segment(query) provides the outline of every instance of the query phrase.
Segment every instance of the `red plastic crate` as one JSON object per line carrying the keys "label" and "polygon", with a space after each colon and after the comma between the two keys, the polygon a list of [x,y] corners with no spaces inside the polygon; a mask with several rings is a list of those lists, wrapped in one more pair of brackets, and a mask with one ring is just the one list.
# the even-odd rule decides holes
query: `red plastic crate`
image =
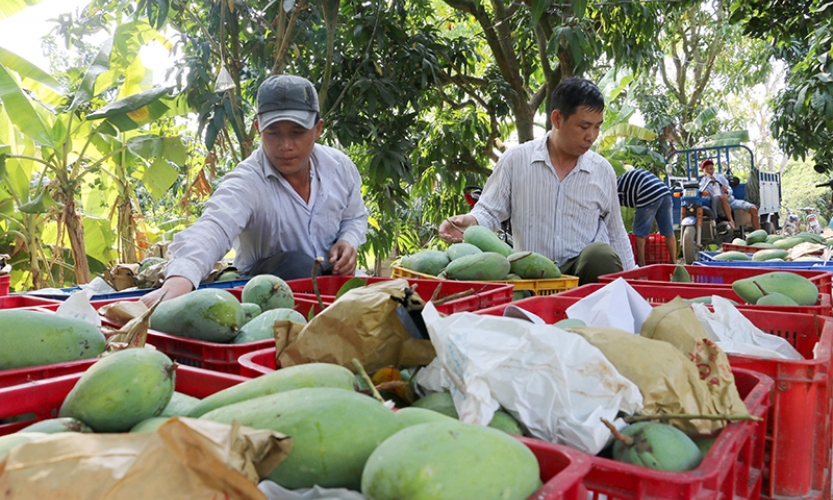
{"label": "red plastic crate", "polygon": [[49,306],[55,306],[56,309],[61,302],[49,299],[33,296],[20,294],[22,295],[8,295],[0,296],[0,310],[5,309],[28,309]]}
{"label": "red plastic crate", "polygon": [[[0,388],[0,422],[13,417],[17,420],[27,419],[11,423],[0,424],[0,435],[10,434],[30,425],[35,421],[56,417],[62,402],[86,369],[79,368],[77,372],[24,384]],[[179,365],[176,372],[176,391],[198,398],[205,397],[249,379],[238,375],[226,374],[187,366]]]}
{"label": "red plastic crate", "polygon": [[276,350],[276,346],[270,347],[250,352],[243,355],[239,358],[240,370],[240,375],[246,377],[253,378],[273,372],[277,369]]}
{"label": "red plastic crate", "polygon": [[[240,373],[239,356],[252,351],[274,346],[274,340],[269,339],[240,344],[216,343],[171,335],[153,330],[148,330],[147,342],[180,364],[227,373],[236,374]],[[318,313],[318,305],[316,300],[312,300],[301,297],[295,297],[295,309],[306,318],[311,308],[315,307]],[[115,299],[91,302],[92,306],[97,309],[112,303],[139,300],[138,297],[125,300]],[[243,288],[234,288],[227,290],[239,299]],[[45,309],[55,310],[60,305],[58,301]]]}
{"label": "red plastic crate", "polygon": [[[660,305],[668,302],[679,296],[684,299],[691,299],[704,296],[717,295],[737,302],[736,308],[741,309],[761,310],[790,313],[817,314],[823,316],[831,316],[832,311],[830,295],[820,294],[819,300],[816,305],[804,306],[784,306],[748,304],[734,292],[733,288],[718,286],[710,287],[704,286],[694,287],[663,285],[644,285],[639,282],[628,283],[637,293],[654,306]],[[559,294],[561,296],[581,299],[608,285],[610,283],[596,283],[582,286]]]}
{"label": "red plastic crate", "polygon": [[10,275],[0,275],[0,296],[5,296],[9,294],[10,288]]}
{"label": "red plastic crate", "polygon": [[[484,283],[444,280],[407,279],[411,287],[416,286],[416,291],[424,301],[428,302],[439,288],[436,299],[440,299],[458,293],[473,290],[473,294],[446,302],[436,306],[437,310],[444,314],[450,314],[458,312],[471,312],[481,309],[510,302],[513,298],[513,285],[501,283]],[[316,279],[323,301],[333,302],[339,289],[352,277],[344,276],[323,276]],[[303,294],[306,298],[315,299],[313,286],[311,278],[286,281],[289,286],[295,294]],[[391,280],[391,278],[371,277],[364,279],[369,284]]]}
{"label": "red plastic crate", "polygon": [[538,460],[543,486],[527,500],[587,500],[587,491],[583,484],[583,480],[590,471],[590,463],[584,454],[565,446],[558,445],[535,439],[515,436],[531,450]]}
{"label": "red plastic crate", "polygon": [[599,283],[609,283],[620,277],[633,284],[635,282],[642,284],[681,286],[697,286],[701,285],[730,287],[734,281],[772,272],[791,272],[803,276],[813,282],[819,289],[819,293],[831,294],[831,281],[833,274],[829,271],[777,269],[746,267],[729,267],[689,265],[685,266],[692,280],[690,283],[679,283],[671,282],[671,277],[676,267],[672,264],[656,264],[605,275],[599,277]]}
{"label": "red plastic crate", "polygon": [[97,358],[69,362],[12,369],[0,371],[0,388],[27,383],[84,371],[91,365],[97,361]]}
{"label": "red plastic crate", "polygon": [[[653,233],[646,236],[645,249],[645,265],[658,264],[671,264],[672,260],[669,255],[665,242],[664,236],[658,233]],[[634,261],[638,262],[636,243],[636,236],[630,232],[629,237],[633,253]]]}
{"label": "red plastic crate", "polygon": [[755,372],[733,368],[737,388],[751,415],[762,417],[763,422],[741,421],[728,424],[719,434],[714,444],[696,469],[685,472],[664,472],[590,455],[591,470],[583,480],[589,494],[587,498],[614,500],[683,499],[756,499],[760,497],[764,459],[764,438],[767,424],[766,419],[770,404],[769,398],[774,384],[769,377]]}
{"label": "red plastic crate", "polygon": [[[752,370],[771,377],[775,382],[767,432],[766,455],[762,496],[767,498],[782,497],[807,499],[816,498],[829,498],[831,453],[833,445],[833,389],[833,371],[830,366],[833,352],[833,318],[807,314],[785,313],[748,309],[738,309],[759,329],[786,339],[807,359],[798,361],[767,359],[735,355],[728,355],[732,367]],[[515,302],[516,306],[536,314],[549,324],[566,318],[566,310],[580,298],[559,296],[533,297]],[[502,315],[506,305],[480,310],[477,314]]]}

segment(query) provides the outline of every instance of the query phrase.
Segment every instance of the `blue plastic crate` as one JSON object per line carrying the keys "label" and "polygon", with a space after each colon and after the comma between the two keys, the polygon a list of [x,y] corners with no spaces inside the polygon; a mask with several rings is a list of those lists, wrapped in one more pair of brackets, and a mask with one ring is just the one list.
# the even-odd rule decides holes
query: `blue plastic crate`
{"label": "blue plastic crate", "polygon": [[754,261],[738,261],[716,260],[712,257],[722,252],[715,252],[701,251],[699,255],[698,261],[692,264],[699,265],[730,267],[760,267],[772,269],[799,270],[828,270],[833,271],[833,260],[826,263],[808,261],[788,262]]}

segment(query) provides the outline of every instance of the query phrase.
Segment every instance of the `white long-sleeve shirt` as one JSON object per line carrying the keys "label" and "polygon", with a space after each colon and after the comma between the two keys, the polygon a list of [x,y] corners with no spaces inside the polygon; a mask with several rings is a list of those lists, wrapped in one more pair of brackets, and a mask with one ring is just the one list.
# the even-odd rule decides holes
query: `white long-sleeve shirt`
{"label": "white long-sleeve shirt", "polygon": [[181,276],[189,279],[196,288],[209,274],[215,264],[233,247],[235,251],[234,265],[245,274],[260,260],[285,251],[302,251],[312,257],[321,256],[328,260],[329,249],[337,240],[344,240],[357,248],[366,241],[368,213],[361,195],[361,177],[354,163],[340,151],[315,143],[311,156],[311,196],[306,203],[283,177],[276,171],[260,147],[225,177],[206,203],[204,213],[193,225],[177,234],[169,250],[173,255],[165,270],[166,277]]}
{"label": "white long-sleeve shirt", "polygon": [[510,219],[515,251],[536,251],[559,263],[563,263],[577,256],[589,243],[602,242],[610,244],[619,256],[626,271],[635,267],[632,249],[621,216],[614,170],[608,161],[591,150],[580,156],[574,169],[561,181],[556,174],[547,150],[548,133],[546,137],[524,143],[510,149],[503,154],[485,185],[477,203],[470,213],[476,218],[479,224],[494,230],[499,228],[501,221]]}

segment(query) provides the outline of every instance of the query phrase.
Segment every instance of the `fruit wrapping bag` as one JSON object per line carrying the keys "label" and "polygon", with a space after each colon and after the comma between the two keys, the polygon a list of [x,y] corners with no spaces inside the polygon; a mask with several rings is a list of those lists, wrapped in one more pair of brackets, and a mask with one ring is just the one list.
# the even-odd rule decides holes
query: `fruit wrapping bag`
{"label": "fruit wrapping bag", "polygon": [[[357,358],[370,374],[386,366],[407,367],[427,364],[433,360],[436,354],[430,341],[413,338],[408,332],[397,314],[396,309],[406,297],[407,280],[395,279],[375,283],[362,287],[351,289],[316,316],[296,334],[292,333],[285,348],[278,356],[279,365],[284,367],[313,362],[334,363],[355,371],[351,359]],[[276,336],[277,350],[281,349],[279,335]],[[413,294],[410,300],[419,300],[417,294]],[[280,328],[276,321],[276,334]]]}
{"label": "fruit wrapping bag", "polygon": [[150,498],[180,499],[184,500],[225,498],[235,500],[266,500],[257,487],[257,482],[287,457],[292,448],[291,439],[272,431],[186,418],[172,418],[155,432],[110,434],[59,433],[15,447],[0,464],[0,487],[6,500],[60,498],[64,500],[142,500]]}
{"label": "fruit wrapping bag", "polygon": [[[726,407],[721,399],[713,394],[706,381],[701,379],[697,366],[684,354],[670,343],[651,339],[613,328],[593,327],[575,327],[567,329],[582,336],[601,351],[622,375],[638,386],[643,398],[643,409],[637,413],[644,415],[683,414],[749,414],[740,398],[737,405]],[[711,420],[692,420],[685,419],[667,421],[690,435],[710,435],[719,430],[725,425],[723,421]],[[738,394],[733,384],[732,389]]]}

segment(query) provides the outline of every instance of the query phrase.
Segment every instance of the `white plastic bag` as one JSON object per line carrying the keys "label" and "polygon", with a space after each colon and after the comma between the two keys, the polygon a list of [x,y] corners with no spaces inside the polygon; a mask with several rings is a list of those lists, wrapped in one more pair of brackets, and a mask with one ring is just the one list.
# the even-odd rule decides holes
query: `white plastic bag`
{"label": "white plastic bag", "polygon": [[568,445],[592,454],[598,453],[608,442],[610,431],[601,423],[601,416],[612,422],[620,411],[630,414],[642,409],[642,397],[637,386],[619,374],[603,354],[582,337],[548,325],[537,325],[518,319],[458,312],[442,319],[430,302],[423,311],[423,316],[438,359],[416,375],[416,383],[431,391],[445,391],[444,376],[450,381],[451,391],[461,421],[487,425],[491,420],[496,409],[502,407],[515,417],[537,438]]}
{"label": "white plastic bag", "polygon": [[695,303],[691,305],[694,312],[710,339],[716,343],[724,352],[734,354],[742,354],[765,358],[775,358],[795,360],[805,359],[787,340],[777,336],[768,334],[760,330],[739,311],[732,304],[728,299],[720,296],[712,296],[713,313],[703,304]]}
{"label": "white plastic bag", "polygon": [[101,326],[102,322],[101,318],[97,311],[92,306],[89,299],[94,295],[94,291],[90,289],[83,289],[74,292],[60,305],[56,311],[56,315],[78,319],[85,321],[99,327]]}
{"label": "white plastic bag", "polygon": [[644,321],[652,311],[652,306],[621,277],[578,301],[566,310],[567,316],[572,319],[580,319],[588,326],[617,328],[632,333],[640,332]]}

